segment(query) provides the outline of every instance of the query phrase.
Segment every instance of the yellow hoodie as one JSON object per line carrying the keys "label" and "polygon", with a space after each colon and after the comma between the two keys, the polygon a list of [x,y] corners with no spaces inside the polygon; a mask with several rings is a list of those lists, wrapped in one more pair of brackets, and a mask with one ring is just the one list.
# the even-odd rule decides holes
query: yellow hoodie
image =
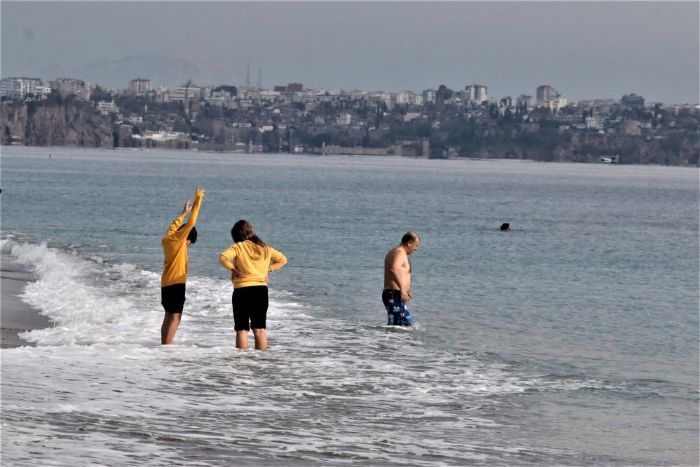
{"label": "yellow hoodie", "polygon": [[161,240],[164,256],[164,270],[161,279],[161,286],[165,287],[170,285],[186,283],[188,271],[188,250],[186,242],[189,233],[196,223],[201,204],[205,194],[201,191],[197,191],[193,205],[186,227],[178,231],[184,219],[184,213],[174,219],[166,234]]}
{"label": "yellow hoodie", "polygon": [[232,277],[234,288],[262,285],[267,285],[267,280],[268,272],[274,271],[283,267],[287,262],[286,257],[281,253],[270,246],[264,247],[258,245],[246,239],[245,241],[232,244],[229,248],[220,253],[219,261],[228,271],[235,270],[245,274],[245,277]]}

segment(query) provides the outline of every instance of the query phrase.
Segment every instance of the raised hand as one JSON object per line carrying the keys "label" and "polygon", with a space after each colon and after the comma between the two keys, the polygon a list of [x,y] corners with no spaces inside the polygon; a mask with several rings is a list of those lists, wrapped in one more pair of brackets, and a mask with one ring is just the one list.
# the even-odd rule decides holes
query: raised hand
{"label": "raised hand", "polygon": [[183,208],[182,214],[188,214],[191,212],[192,208],[193,205],[191,200],[187,200]]}

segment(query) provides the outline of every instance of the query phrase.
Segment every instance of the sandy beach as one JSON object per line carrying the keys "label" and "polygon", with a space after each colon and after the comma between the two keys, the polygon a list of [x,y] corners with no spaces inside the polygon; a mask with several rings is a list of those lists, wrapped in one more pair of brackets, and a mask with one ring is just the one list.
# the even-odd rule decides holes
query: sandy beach
{"label": "sandy beach", "polygon": [[8,348],[32,345],[17,335],[22,331],[45,328],[51,325],[51,321],[25,302],[19,298],[28,282],[35,280],[35,276],[23,266],[16,263],[10,255],[3,253],[0,259],[0,300],[1,310],[0,315],[1,341],[0,348]]}

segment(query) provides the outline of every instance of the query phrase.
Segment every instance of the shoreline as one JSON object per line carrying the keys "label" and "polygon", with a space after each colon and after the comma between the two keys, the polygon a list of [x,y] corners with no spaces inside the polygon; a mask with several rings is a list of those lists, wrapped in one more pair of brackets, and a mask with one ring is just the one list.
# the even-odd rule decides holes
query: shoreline
{"label": "shoreline", "polygon": [[613,163],[597,161],[578,161],[570,160],[552,161],[524,158],[487,157],[450,156],[444,157],[426,158],[419,156],[406,156],[391,154],[376,155],[368,154],[335,153],[329,154],[316,153],[264,152],[248,152],[237,150],[221,150],[206,148],[193,148],[179,149],[163,147],[100,147],[96,148],[83,146],[41,146],[17,144],[2,144],[0,147],[55,149],[59,150],[82,149],[99,149],[113,151],[138,151],[189,152],[210,154],[261,155],[299,156],[318,157],[333,157],[337,156],[346,157],[391,158],[420,159],[434,161],[497,161],[545,163],[556,164],[593,165],[639,167],[663,167],[687,169],[689,168],[696,169],[700,167],[700,163],[696,164],[673,164],[651,163]]}
{"label": "shoreline", "polygon": [[24,266],[19,264],[8,254],[3,252],[1,256],[0,273],[0,332],[1,336],[0,349],[3,349],[35,345],[19,337],[20,332],[50,327],[53,323],[48,318],[40,314],[39,310],[24,302],[20,297],[28,283],[36,281],[36,276]]}

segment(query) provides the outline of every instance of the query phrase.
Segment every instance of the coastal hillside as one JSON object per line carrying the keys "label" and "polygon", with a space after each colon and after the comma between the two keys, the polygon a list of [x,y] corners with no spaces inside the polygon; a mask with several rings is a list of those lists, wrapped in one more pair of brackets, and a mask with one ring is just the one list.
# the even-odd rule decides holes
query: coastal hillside
{"label": "coastal hillside", "polygon": [[[492,103],[462,108],[453,104],[429,105],[415,108],[405,105],[389,108],[381,102],[372,107],[362,101],[323,100],[329,96],[319,96],[319,102],[287,102],[289,95],[281,95],[274,101],[232,98],[230,107],[213,103],[198,95],[184,99],[188,103],[160,101],[152,95],[140,96],[95,88],[87,100],[72,94],[65,97],[54,91],[44,100],[3,100],[0,109],[0,142],[5,145],[194,149],[226,152],[385,155],[431,158],[519,159],[552,162],[611,162],[625,164],[698,165],[700,160],[699,111],[692,109],[655,106],[631,108],[616,103],[589,107],[567,107],[557,112],[544,108],[504,110]],[[223,87],[212,93],[236,94],[235,87]],[[605,112],[607,117],[590,117]]]}
{"label": "coastal hillside", "polygon": [[93,147],[113,147],[113,142],[110,117],[96,112],[90,103],[83,102],[72,102],[63,104],[59,103],[39,105],[33,102],[2,102],[0,109],[1,138],[2,144],[17,144],[33,146],[70,146]]}

